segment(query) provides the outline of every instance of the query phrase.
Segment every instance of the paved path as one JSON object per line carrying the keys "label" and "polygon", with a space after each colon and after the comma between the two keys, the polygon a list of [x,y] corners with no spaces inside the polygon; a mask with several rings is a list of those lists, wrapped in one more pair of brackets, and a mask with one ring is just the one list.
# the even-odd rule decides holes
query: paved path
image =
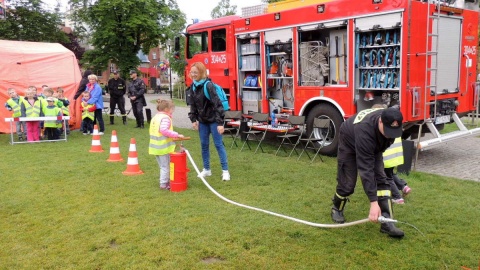
{"label": "paved path", "polygon": [[[419,158],[416,165],[416,170],[419,171],[467,180],[480,181],[480,137],[470,137],[453,141],[419,153]],[[187,116],[189,109],[188,107],[181,107],[177,106],[173,115],[175,127],[186,128],[191,128],[191,123]],[[151,109],[153,116],[156,112],[155,103],[150,102],[160,97],[169,98],[167,94],[146,94],[147,103],[147,107]],[[130,102],[126,100],[126,109],[130,109]],[[128,117],[133,118],[133,113],[130,113]]]}

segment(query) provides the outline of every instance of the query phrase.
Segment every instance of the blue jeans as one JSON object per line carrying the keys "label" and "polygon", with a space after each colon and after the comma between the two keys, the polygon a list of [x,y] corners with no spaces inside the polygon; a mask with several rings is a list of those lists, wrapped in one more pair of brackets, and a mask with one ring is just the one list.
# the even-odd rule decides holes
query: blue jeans
{"label": "blue jeans", "polygon": [[166,154],[164,155],[157,155],[155,156],[160,169],[160,173],[159,182],[161,187],[164,187],[168,185],[170,180],[170,154]]}
{"label": "blue jeans", "polygon": [[218,153],[220,160],[221,165],[223,170],[228,170],[227,154],[222,140],[223,139],[222,135],[218,133],[217,129],[218,123],[199,123],[199,132],[202,152],[202,156],[204,168],[208,170],[210,169],[210,162],[209,141],[209,137],[211,133],[212,135],[213,141]]}

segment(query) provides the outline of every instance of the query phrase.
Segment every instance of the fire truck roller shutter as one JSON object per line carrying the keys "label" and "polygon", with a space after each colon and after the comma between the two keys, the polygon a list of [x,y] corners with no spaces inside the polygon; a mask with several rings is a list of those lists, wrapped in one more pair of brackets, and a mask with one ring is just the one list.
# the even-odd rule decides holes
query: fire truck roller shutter
{"label": "fire truck roller shutter", "polygon": [[[445,93],[454,93],[458,91],[459,85],[459,72],[461,60],[461,32],[462,22],[460,18],[452,17],[440,17],[438,38],[439,40],[437,57],[431,57],[431,66],[435,67],[435,60],[438,60],[437,68],[438,66],[437,83],[433,75],[431,79],[430,85],[437,85],[436,90],[438,94]],[[433,29],[437,29],[437,20],[434,20]],[[435,48],[436,39],[433,38],[432,47]],[[458,67],[455,69],[451,68],[453,67]]]}
{"label": "fire truck roller shutter", "polygon": [[398,12],[396,13],[384,14],[380,15],[376,15],[365,17],[355,19],[355,28],[359,31],[369,31],[373,29],[377,25],[383,28],[391,28],[395,26],[400,23],[401,23],[401,14],[402,13]]}
{"label": "fire truck roller shutter", "polygon": [[285,28],[287,29],[274,30],[265,32],[265,39],[266,43],[271,44],[273,44],[278,41],[278,42],[282,42],[284,43],[289,42],[292,38],[292,29],[290,28]]}
{"label": "fire truck roller shutter", "polygon": [[[316,139],[320,139],[326,136],[326,140],[324,145],[320,152],[321,154],[330,156],[334,156],[337,154],[338,142],[338,137],[340,126],[343,122],[343,117],[336,107],[329,103],[323,102],[316,105],[308,112],[306,121],[307,127],[307,134],[311,134],[312,130]],[[330,124],[328,128],[322,129],[317,128],[316,130],[313,130],[313,124],[315,118],[324,119],[330,120]]]}

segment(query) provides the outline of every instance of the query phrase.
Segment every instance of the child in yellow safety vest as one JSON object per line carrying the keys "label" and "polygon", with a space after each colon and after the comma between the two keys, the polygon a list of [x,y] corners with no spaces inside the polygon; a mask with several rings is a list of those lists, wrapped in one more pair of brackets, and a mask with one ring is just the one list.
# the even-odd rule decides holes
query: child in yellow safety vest
{"label": "child in yellow safety vest", "polygon": [[173,132],[172,115],[175,107],[172,100],[163,100],[159,99],[157,102],[157,113],[151,121],[149,132],[150,136],[149,149],[149,154],[155,155],[158,164],[160,169],[160,189],[166,190],[170,190],[170,153],[174,152],[175,148],[175,143],[173,142],[173,138],[183,138],[184,136],[174,131]]}
{"label": "child in yellow safety vest", "polygon": [[[10,97],[5,104],[5,108],[9,111],[12,111],[12,117],[15,118],[21,117],[21,106],[23,102],[24,98],[18,95],[15,89],[11,88],[9,88],[8,90],[7,88],[7,93]],[[26,122],[22,121],[16,121],[16,132],[18,136],[19,141],[23,141],[24,139],[24,134],[26,137]]]}
{"label": "child in yellow safety vest", "polygon": [[401,189],[403,193],[403,197],[410,193],[411,189],[404,180],[399,178],[394,172],[394,168],[403,164],[404,162],[403,150],[402,141],[401,137],[395,139],[394,143],[388,148],[387,148],[383,154],[384,168],[385,173],[389,182],[392,195],[392,202],[398,204],[404,204],[404,200],[400,193]]}
{"label": "child in yellow safety vest", "polygon": [[[36,90],[29,87],[26,92],[26,96],[23,101],[21,108],[21,116],[31,118],[43,116],[42,107],[42,103],[40,99],[36,97]],[[32,142],[40,140],[40,121],[27,121],[26,125],[27,127],[27,141]]]}
{"label": "child in yellow safety vest", "polygon": [[[61,124],[61,120],[56,119],[58,120],[45,120],[44,123],[45,132],[48,140],[56,140],[60,139],[60,135],[58,127],[58,124]],[[44,115],[47,117],[55,117],[62,116],[61,110],[55,103],[55,98],[53,97],[47,97],[46,99],[47,105],[44,109]]]}
{"label": "child in yellow safety vest", "polygon": [[82,119],[81,130],[85,136],[86,135],[93,134],[93,130],[94,126],[93,124],[94,118],[94,113],[96,109],[96,108],[95,104],[88,104],[88,100],[89,100],[91,96],[89,91],[84,91],[82,94],[81,111],[82,109]]}
{"label": "child in yellow safety vest", "polygon": [[[64,116],[69,116],[69,108],[68,108],[70,103],[68,99],[64,96],[64,89],[60,87],[58,87],[54,96],[55,97],[58,99],[57,106],[59,106]],[[69,134],[70,134],[70,130],[69,126],[68,121],[64,121],[64,128],[66,129],[66,133]],[[63,133],[63,130],[61,126],[60,129],[61,127],[60,133]]]}

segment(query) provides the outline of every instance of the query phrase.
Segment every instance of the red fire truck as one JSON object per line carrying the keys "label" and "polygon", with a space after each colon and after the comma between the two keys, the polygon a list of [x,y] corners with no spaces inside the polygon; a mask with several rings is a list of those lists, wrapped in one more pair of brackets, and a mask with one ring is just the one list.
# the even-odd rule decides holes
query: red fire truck
{"label": "red fire truck", "polygon": [[[476,85],[476,73],[479,17],[478,3],[454,3],[457,1],[377,0],[319,0],[315,4],[246,17],[230,16],[189,25],[186,30],[186,57],[188,64],[185,71],[186,85],[192,85],[188,73],[191,63],[202,62],[207,66],[210,78],[223,87],[228,95],[231,108],[246,113],[276,111],[306,116],[308,133],[313,131],[317,138],[326,138],[322,153],[332,155],[336,153],[339,128],[344,119],[377,103],[393,106],[398,105],[404,116],[404,137],[419,138],[426,132],[433,133],[433,139],[418,141],[417,147],[425,149],[451,139],[480,133],[480,128],[467,130],[461,121],[461,117],[478,109],[478,91]],[[456,122],[460,130],[453,134],[441,135],[438,130],[443,129],[444,124]],[[311,130],[315,118],[330,119],[330,128]]]}

